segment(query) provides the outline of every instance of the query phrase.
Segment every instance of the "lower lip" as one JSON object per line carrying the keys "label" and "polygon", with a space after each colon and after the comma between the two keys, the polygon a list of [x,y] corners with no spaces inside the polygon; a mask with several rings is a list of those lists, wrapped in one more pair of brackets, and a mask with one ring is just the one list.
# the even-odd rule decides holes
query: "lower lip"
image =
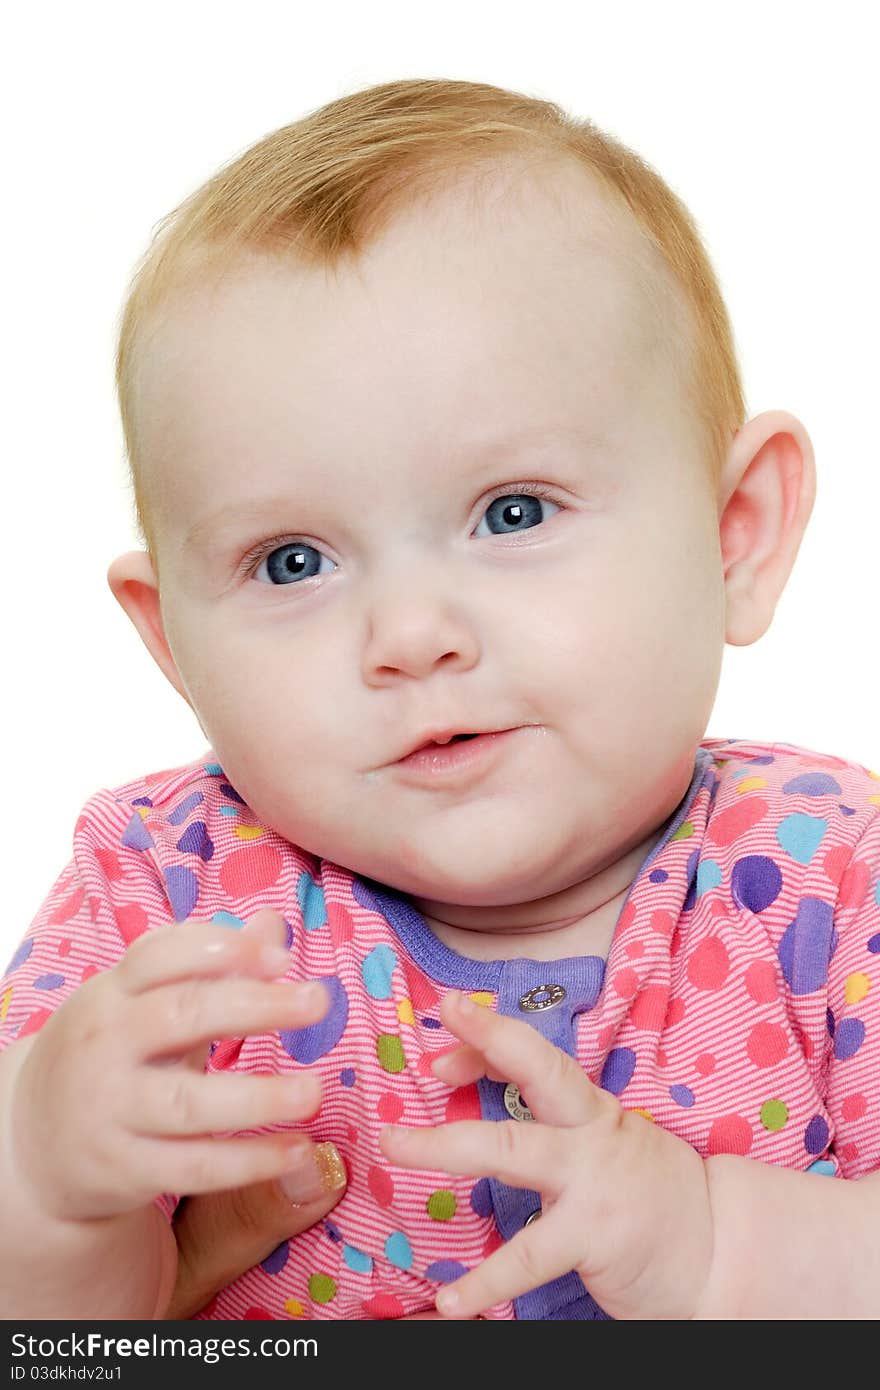
{"label": "lower lip", "polygon": [[445,782],[458,775],[483,770],[487,765],[490,758],[500,753],[518,730],[514,729],[479,735],[473,739],[426,747],[416,751],[397,761],[393,766],[420,782]]}

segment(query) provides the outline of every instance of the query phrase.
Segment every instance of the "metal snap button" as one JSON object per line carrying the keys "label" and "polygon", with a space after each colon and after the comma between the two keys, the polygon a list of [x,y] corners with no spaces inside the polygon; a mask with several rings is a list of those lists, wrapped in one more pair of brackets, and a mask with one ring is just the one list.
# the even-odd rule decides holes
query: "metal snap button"
{"label": "metal snap button", "polygon": [[560,984],[543,984],[528,991],[521,996],[518,1002],[518,1006],[521,1011],[539,1011],[551,1008],[560,1003],[566,997],[566,990]]}
{"label": "metal snap button", "polygon": [[534,1117],[522,1097],[515,1083],[510,1082],[506,1085],[503,1098],[505,1108],[510,1116],[519,1121],[533,1121]]}
{"label": "metal snap button", "polygon": [[540,1207],[538,1209],[532,1212],[526,1219],[524,1223],[524,1227],[528,1226],[541,1216],[542,1212]]}

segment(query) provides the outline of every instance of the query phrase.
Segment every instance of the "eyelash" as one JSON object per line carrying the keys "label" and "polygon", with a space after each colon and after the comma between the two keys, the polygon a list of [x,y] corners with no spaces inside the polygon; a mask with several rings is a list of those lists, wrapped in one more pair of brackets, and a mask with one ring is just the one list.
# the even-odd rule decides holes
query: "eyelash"
{"label": "eyelash", "polygon": [[[311,544],[300,537],[290,535],[282,535],[266,541],[262,541],[250,549],[242,559],[237,571],[236,578],[243,578],[248,576],[256,569],[263,558],[282,545],[301,543],[305,545]],[[526,495],[550,501],[561,508],[564,506],[550,490],[538,484],[526,483],[500,488],[488,497],[485,505],[487,509],[497,499],[505,496]]]}

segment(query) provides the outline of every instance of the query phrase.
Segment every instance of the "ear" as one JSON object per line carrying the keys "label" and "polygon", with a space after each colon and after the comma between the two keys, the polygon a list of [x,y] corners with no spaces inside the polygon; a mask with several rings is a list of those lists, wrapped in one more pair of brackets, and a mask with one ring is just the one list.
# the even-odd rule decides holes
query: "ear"
{"label": "ear", "polygon": [[726,595],[726,643],[744,647],[757,641],[768,630],[778,602],[795,561],[815,500],[816,476],[813,446],[801,421],[786,411],[767,411],[753,418],[739,430],[731,445],[719,488],[719,528]]}
{"label": "ear", "polygon": [[194,708],[176,665],[166,638],[160,605],[159,585],[151,559],[147,551],[133,551],[116,558],[108,568],[107,579],[111,591],[134,625],[151,655],[168,680],[189,705]]}

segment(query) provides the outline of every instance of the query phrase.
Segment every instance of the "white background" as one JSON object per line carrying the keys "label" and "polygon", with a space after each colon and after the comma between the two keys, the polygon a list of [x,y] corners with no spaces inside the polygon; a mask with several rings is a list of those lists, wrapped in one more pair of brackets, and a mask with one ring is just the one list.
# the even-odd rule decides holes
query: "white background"
{"label": "white background", "polygon": [[816,450],[819,495],[801,550],[769,632],[751,648],[726,648],[720,691],[706,736],[785,741],[847,757],[880,771],[880,684],[876,613],[880,552],[880,474],[876,425],[878,290],[876,199],[878,108],[873,6],[857,0],[818,5],[747,0],[725,6],[671,0],[630,3],[343,3],[201,3],[99,4],[20,5],[4,22],[3,143],[3,319],[2,500],[3,736],[2,838],[7,909],[0,926],[1,970],[69,856],[77,813],[93,791],[195,758],[207,745],[193,714],[158,671],[105,582],[110,560],[136,545],[113,382],[116,322],[128,278],[159,219],[219,167],[269,132],[348,91],[405,76],[484,80],[552,99],[577,116],[587,116],[645,156],[684,200],[696,218],[732,314],[750,416],[771,408],[789,409],[804,422]]}

